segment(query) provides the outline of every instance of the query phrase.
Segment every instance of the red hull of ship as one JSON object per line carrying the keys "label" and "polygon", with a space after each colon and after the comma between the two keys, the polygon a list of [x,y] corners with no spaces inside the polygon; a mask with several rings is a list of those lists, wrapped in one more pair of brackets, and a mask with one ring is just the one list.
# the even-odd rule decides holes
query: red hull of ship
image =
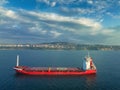
{"label": "red hull of ship", "polygon": [[36,71],[27,71],[19,69],[15,69],[17,73],[21,74],[30,75],[85,75],[96,74],[96,70],[92,70],[80,71],[70,71],[72,72],[68,71],[64,72],[60,71],[53,71],[55,72],[49,71],[40,71],[42,72]]}

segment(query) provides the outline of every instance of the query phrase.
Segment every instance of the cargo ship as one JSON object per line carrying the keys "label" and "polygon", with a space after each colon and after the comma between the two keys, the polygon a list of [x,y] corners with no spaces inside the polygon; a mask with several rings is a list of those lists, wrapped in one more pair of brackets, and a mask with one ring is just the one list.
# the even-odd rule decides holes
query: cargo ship
{"label": "cargo ship", "polygon": [[91,57],[88,55],[84,58],[82,68],[76,67],[35,67],[21,66],[19,64],[19,55],[17,55],[17,62],[15,68],[14,66],[14,71],[15,69],[16,73],[20,74],[29,75],[85,75],[96,74],[97,70],[96,71],[96,67],[93,62],[92,57]]}

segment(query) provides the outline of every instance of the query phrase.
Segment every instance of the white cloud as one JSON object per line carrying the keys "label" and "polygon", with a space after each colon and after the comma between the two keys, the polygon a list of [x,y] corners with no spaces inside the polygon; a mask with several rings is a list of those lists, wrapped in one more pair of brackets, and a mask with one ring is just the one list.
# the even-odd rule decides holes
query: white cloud
{"label": "white cloud", "polygon": [[91,0],[86,1],[90,4],[93,4],[93,1]]}
{"label": "white cloud", "polygon": [[9,3],[8,0],[0,0],[0,5],[3,5]]}
{"label": "white cloud", "polygon": [[87,7],[76,6],[74,7],[69,7],[65,6],[65,5],[61,7],[61,11],[66,15],[72,15],[85,16],[99,19],[104,18],[104,17],[108,12],[108,10],[110,14],[108,14],[108,15],[114,18],[116,18],[120,19],[120,15],[119,10],[120,12],[119,8],[120,6],[119,2],[120,2],[119,0],[111,0],[113,1],[105,0],[100,0],[102,1],[98,0],[86,0],[84,1],[84,0],[80,2],[79,0],[78,0],[76,4],[74,2],[74,5],[78,5],[84,2],[87,2],[89,4],[91,4],[89,8],[89,6]]}
{"label": "white cloud", "polygon": [[[41,20],[49,21],[53,21],[56,22],[56,25],[55,23],[43,23],[46,24],[48,26],[53,27],[51,28],[56,28],[56,30],[62,30],[71,32],[75,34],[81,35],[85,35],[89,33],[91,35],[96,35],[100,33],[101,33],[102,26],[100,22],[98,22],[93,19],[81,17],[77,18],[72,17],[68,17],[60,15],[53,13],[48,13],[36,12],[30,11],[32,12],[26,12],[30,15],[37,17]],[[60,23],[58,22],[63,23],[67,23],[65,24],[71,23],[79,25],[77,28],[73,26],[70,26],[58,24],[57,23]],[[82,26],[82,30],[81,28]]]}
{"label": "white cloud", "polygon": [[89,14],[90,12],[90,14],[95,12],[95,9],[85,8],[87,9],[83,8],[73,8],[61,7],[61,10],[68,13],[72,12],[75,13],[85,14]]}
{"label": "white cloud", "polygon": [[111,36],[115,31],[116,30],[110,29],[103,29],[101,32],[101,34],[107,35]]}
{"label": "white cloud", "polygon": [[51,7],[54,7],[56,4],[56,2],[52,2],[51,5]]}
{"label": "white cloud", "polygon": [[48,20],[60,22],[70,22],[82,25],[90,27],[94,29],[100,29],[101,28],[101,24],[100,23],[95,21],[95,20],[89,18],[79,17],[80,18],[68,17],[64,16],[53,13],[44,13],[38,12],[40,13],[34,12],[30,11],[32,12],[27,12],[30,14],[39,18],[39,19]]}
{"label": "white cloud", "polygon": [[113,18],[120,19],[120,12],[119,14],[115,14],[115,16],[113,13],[109,12],[105,13]]}
{"label": "white cloud", "polygon": [[56,31],[52,31],[54,30],[50,31],[50,32],[54,38],[56,38],[60,36],[61,35],[63,34]]}
{"label": "white cloud", "polygon": [[43,34],[43,35],[47,33],[47,30],[43,30],[41,25],[39,25],[39,22],[34,23],[36,24],[33,23],[34,26],[28,28],[28,29],[31,33],[35,33],[40,35]]}
{"label": "white cloud", "polygon": [[12,10],[6,8],[0,7],[1,18],[2,17],[6,18],[6,17],[14,20],[18,20],[17,21],[29,23],[30,21],[26,18],[28,17],[23,17],[18,14],[22,13],[22,11],[16,12]]}
{"label": "white cloud", "polygon": [[42,34],[46,34],[47,32],[47,30],[42,30],[41,32]]}
{"label": "white cloud", "polygon": [[[60,38],[62,35],[66,35],[69,36],[69,34],[74,36],[71,36],[71,40],[84,41],[84,42],[87,41],[83,39],[79,40],[79,38],[75,38],[75,36],[78,37],[82,36],[86,37],[91,36],[96,37],[97,40],[98,35],[109,37],[111,36],[111,39],[105,38],[104,42],[105,41],[109,42],[109,41],[114,39],[115,41],[115,37],[118,41],[119,36],[114,36],[117,34],[114,29],[107,29],[103,28],[102,24],[100,23],[104,20],[102,18],[100,22],[97,21],[97,20],[89,18],[83,17],[65,16],[59,14],[53,13],[40,12],[34,11],[30,11],[21,9],[13,10],[2,7],[0,7],[0,11],[1,15],[0,20],[1,28],[3,24],[11,24],[9,25],[13,27],[12,28],[16,29],[17,25],[14,24],[17,22],[19,22],[23,28],[23,29],[27,31],[24,33],[31,33],[40,37],[45,36],[43,37],[47,37],[47,35],[51,35],[48,37],[52,37],[51,36],[56,39],[56,38]],[[78,8],[78,11],[85,13],[85,10],[81,9]],[[9,19],[11,20],[7,21],[9,17]],[[23,30],[21,29],[20,29],[21,31]],[[4,27],[5,29],[5,26]]]}
{"label": "white cloud", "polygon": [[43,2],[48,5],[52,7],[53,7],[57,4],[56,3],[55,1],[45,0],[36,0],[39,4],[39,2]]}
{"label": "white cloud", "polygon": [[[48,31],[53,30],[54,27],[56,30],[56,33],[55,30],[51,32],[56,37],[60,36],[61,34],[60,32],[59,34],[57,30],[61,30],[71,32],[75,34],[82,35],[88,34],[89,33],[91,35],[95,35],[100,33],[100,30],[102,27],[101,23],[100,23],[93,19],[82,17],[74,18],[76,17],[69,17],[60,15],[53,13],[37,12],[33,11],[29,11],[21,9],[16,12],[15,11],[3,8],[0,8],[0,12],[3,14],[1,15],[12,19],[16,21],[16,22],[23,23],[27,23],[26,29],[28,29],[31,33],[35,33],[38,34],[38,33],[42,34],[46,34],[47,32]],[[77,28],[74,26],[69,25],[69,23],[73,23],[73,25],[77,25]],[[49,23],[48,21],[53,22],[57,22],[55,23]],[[6,20],[2,20],[2,23],[6,23],[4,21]],[[50,26],[53,29],[49,29]],[[65,23],[65,25],[63,24],[61,23]],[[33,19],[31,18],[32,16],[33,18]]]}
{"label": "white cloud", "polygon": [[6,16],[11,18],[16,19],[18,18],[17,14],[13,11],[12,10],[8,10],[3,12]]}

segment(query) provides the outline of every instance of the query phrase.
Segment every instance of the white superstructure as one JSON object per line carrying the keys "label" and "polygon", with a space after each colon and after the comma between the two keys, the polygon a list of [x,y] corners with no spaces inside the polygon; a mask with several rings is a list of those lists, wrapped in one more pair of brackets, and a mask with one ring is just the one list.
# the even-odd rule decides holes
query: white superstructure
{"label": "white superstructure", "polygon": [[83,70],[91,70],[96,69],[96,68],[93,62],[91,57],[89,55],[88,53],[88,57],[87,55],[83,61]]}

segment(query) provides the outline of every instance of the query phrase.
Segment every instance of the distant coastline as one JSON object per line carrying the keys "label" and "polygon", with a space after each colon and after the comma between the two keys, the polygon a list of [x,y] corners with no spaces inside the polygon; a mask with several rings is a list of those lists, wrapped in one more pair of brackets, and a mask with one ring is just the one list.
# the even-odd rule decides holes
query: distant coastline
{"label": "distant coastline", "polygon": [[98,45],[94,44],[96,45],[86,44],[77,44],[73,43],[61,42],[54,42],[50,43],[46,43],[34,44],[0,44],[0,50],[6,50],[21,49],[35,49],[35,50],[39,49],[37,50],[42,49],[57,50],[104,50],[102,51],[107,50],[120,50],[120,46],[118,45],[102,45],[96,44]]}

